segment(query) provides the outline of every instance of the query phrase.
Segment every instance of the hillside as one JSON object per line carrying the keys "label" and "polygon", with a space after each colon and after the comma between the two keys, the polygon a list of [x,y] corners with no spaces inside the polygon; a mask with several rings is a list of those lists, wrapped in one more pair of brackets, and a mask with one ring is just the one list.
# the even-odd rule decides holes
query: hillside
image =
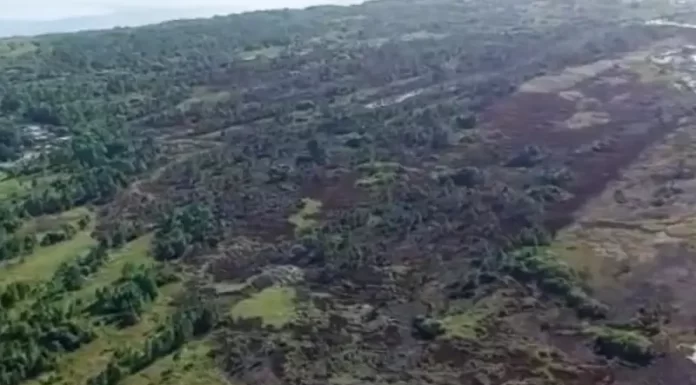
{"label": "hillside", "polygon": [[0,40],[0,385],[39,384],[132,385],[379,384],[563,385],[696,384],[696,308],[689,290],[696,281],[696,183],[696,26],[696,16],[688,6],[658,1],[569,0],[539,1],[379,0],[358,5],[258,12],[134,28]]}

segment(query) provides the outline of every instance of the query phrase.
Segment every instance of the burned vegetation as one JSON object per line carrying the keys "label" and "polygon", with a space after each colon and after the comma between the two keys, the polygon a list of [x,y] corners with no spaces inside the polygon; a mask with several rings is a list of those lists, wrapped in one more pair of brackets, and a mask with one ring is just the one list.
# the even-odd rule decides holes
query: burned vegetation
{"label": "burned vegetation", "polygon": [[[0,46],[0,142],[4,168],[0,187],[27,186],[27,192],[8,194],[0,209],[2,269],[39,266],[32,253],[87,237],[90,250],[66,261],[39,281],[0,277],[0,385],[38,382],[101,385],[152,383],[309,384],[626,384],[663,376],[670,383],[692,383],[695,365],[687,359],[692,327],[677,307],[687,303],[666,283],[659,290],[640,286],[637,277],[650,277],[647,267],[626,258],[605,269],[626,284],[617,289],[593,275],[605,265],[576,255],[593,246],[566,240],[581,239],[584,223],[624,230],[636,227],[584,213],[609,191],[619,208],[639,204],[632,183],[613,184],[652,147],[692,123],[696,95],[686,74],[695,32],[675,24],[646,22],[680,8],[646,1],[527,1],[381,0],[354,6],[260,12],[136,28],[8,40]],[[653,178],[651,208],[679,205],[693,175],[689,161],[676,162],[666,181]],[[25,125],[41,127],[60,139],[49,145],[35,146]],[[42,226],[69,212],[91,209],[73,224],[46,231]],[[81,354],[99,356],[79,369]],[[678,260],[680,247],[663,251]]]}

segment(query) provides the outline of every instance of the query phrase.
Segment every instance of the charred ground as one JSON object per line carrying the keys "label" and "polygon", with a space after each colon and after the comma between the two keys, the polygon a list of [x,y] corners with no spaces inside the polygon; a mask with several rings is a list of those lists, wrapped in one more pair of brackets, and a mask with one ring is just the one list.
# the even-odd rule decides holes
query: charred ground
{"label": "charred ground", "polygon": [[[660,2],[528,1],[382,1],[350,7],[321,7],[300,11],[261,12],[201,21],[174,22],[150,27],[6,41],[8,54],[0,51],[5,124],[17,126],[30,122],[67,131],[66,143],[11,169],[18,178],[56,178],[33,186],[33,194],[6,199],[22,221],[85,204],[95,211],[93,235],[108,256],[94,270],[102,271],[144,245],[157,264],[154,270],[127,270],[87,308],[64,293],[72,307],[61,316],[77,325],[99,326],[73,349],[45,350],[58,363],[28,372],[16,371],[16,361],[0,362],[10,384],[34,378],[50,383],[191,383],[201,368],[217,367],[223,374],[213,381],[246,384],[614,384],[694,382],[694,365],[687,357],[694,339],[691,303],[684,293],[692,279],[689,210],[691,128],[696,100],[691,81],[695,33],[683,26],[647,24],[648,20],[681,10]],[[135,342],[128,351],[97,347],[116,324],[124,337],[140,326],[148,343]],[[48,307],[43,290],[20,296],[19,303],[35,303],[31,310],[7,310],[5,316],[11,326]],[[172,296],[163,326],[147,309],[158,304],[158,290]],[[74,357],[91,348],[103,358],[82,371]],[[126,315],[112,310],[130,294]],[[30,146],[13,142],[18,153]]]}

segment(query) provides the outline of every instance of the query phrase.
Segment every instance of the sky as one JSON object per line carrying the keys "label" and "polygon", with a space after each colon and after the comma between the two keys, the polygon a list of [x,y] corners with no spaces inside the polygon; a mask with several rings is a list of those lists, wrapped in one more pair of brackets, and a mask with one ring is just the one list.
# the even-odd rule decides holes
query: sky
{"label": "sky", "polygon": [[290,7],[288,8],[303,7],[328,3],[335,4],[348,4],[357,2],[349,0],[0,0],[0,19],[31,20],[55,20],[78,16],[103,15],[118,12],[157,8],[166,9],[211,8],[235,12],[259,9],[279,8]]}

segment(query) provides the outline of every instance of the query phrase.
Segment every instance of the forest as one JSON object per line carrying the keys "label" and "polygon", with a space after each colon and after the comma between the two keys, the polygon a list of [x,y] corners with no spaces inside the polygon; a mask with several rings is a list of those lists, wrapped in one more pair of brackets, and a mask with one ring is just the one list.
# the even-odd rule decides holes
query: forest
{"label": "forest", "polygon": [[696,306],[687,294],[695,281],[696,203],[689,198],[696,169],[696,76],[694,12],[688,4],[649,0],[495,0],[483,2],[455,0],[376,0],[357,5],[263,11],[110,30],[0,39],[0,385],[63,385],[450,384],[485,385],[696,384]]}

